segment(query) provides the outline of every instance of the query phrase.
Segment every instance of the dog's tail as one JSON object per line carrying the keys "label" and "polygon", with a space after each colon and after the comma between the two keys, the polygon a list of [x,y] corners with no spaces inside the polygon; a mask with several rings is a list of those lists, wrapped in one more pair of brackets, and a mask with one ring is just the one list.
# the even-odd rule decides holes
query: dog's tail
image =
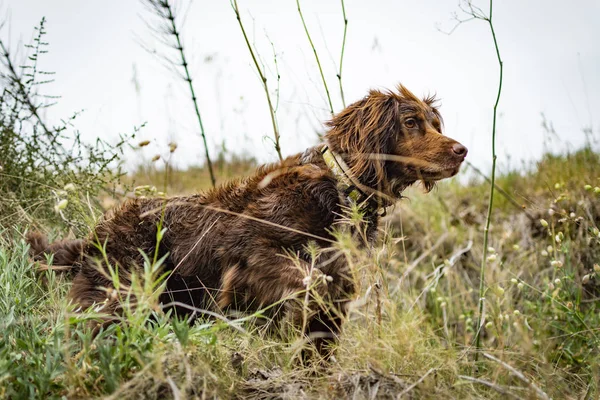
{"label": "dog's tail", "polygon": [[53,255],[53,266],[49,267],[43,264],[40,269],[43,270],[51,268],[58,271],[73,272],[77,269],[82,257],[85,241],[80,239],[72,240],[63,240],[50,243],[45,235],[38,232],[31,232],[27,234],[26,239],[30,246],[30,254],[35,261],[40,261],[44,264],[47,255]]}

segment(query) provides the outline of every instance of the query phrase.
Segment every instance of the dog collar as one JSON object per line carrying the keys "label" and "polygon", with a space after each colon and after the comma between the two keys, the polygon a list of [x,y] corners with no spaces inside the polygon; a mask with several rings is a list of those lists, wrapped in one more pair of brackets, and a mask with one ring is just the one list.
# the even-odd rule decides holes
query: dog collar
{"label": "dog collar", "polygon": [[358,187],[353,181],[348,172],[349,168],[340,156],[329,149],[327,145],[324,145],[321,150],[322,156],[327,166],[338,181],[338,186],[345,194],[349,198],[357,204],[365,203],[367,210],[376,212],[379,208],[379,205],[374,202],[371,197],[358,188]]}

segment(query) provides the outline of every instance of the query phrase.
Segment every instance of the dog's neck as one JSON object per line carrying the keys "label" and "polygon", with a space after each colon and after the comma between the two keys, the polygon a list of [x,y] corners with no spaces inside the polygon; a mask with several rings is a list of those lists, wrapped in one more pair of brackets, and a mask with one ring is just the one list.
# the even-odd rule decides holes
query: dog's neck
{"label": "dog's neck", "polygon": [[[378,209],[383,209],[394,204],[398,200],[402,198],[401,192],[416,182],[413,180],[407,180],[400,176],[395,177],[392,181],[386,182],[380,182],[376,177],[369,174],[368,173],[362,176],[356,176],[353,172],[352,158],[347,154],[339,153],[335,151],[335,147],[328,143],[318,148],[327,166],[333,173],[344,190],[348,189],[347,193],[354,193],[351,198],[355,197],[360,199],[364,202],[368,198],[371,208]],[[393,184],[393,191],[380,188]],[[377,184],[373,185],[376,180]]]}
{"label": "dog's neck", "polygon": [[328,168],[336,178],[338,182],[338,186],[345,194],[349,198],[366,210],[372,213],[378,213],[383,210],[381,215],[385,215],[385,210],[386,204],[382,204],[382,202],[378,201],[377,194],[370,188],[366,186],[357,178],[352,174],[351,169],[341,155],[331,150],[328,145],[324,145],[319,149],[324,161]]}
{"label": "dog's neck", "polygon": [[357,202],[369,196],[360,189],[360,183],[356,181],[350,172],[350,169],[340,155],[334,152],[325,144],[321,149],[321,153],[327,166],[339,182],[338,185],[346,194],[350,198]]}

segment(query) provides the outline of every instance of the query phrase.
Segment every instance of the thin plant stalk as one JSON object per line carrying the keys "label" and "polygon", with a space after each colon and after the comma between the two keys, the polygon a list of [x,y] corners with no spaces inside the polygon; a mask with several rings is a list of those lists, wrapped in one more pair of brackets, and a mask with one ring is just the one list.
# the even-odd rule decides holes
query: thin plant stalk
{"label": "thin plant stalk", "polygon": [[477,324],[475,338],[475,344],[476,348],[475,357],[475,362],[479,361],[478,360],[481,339],[481,330],[485,300],[484,296],[485,288],[485,274],[487,258],[487,254],[489,231],[493,206],[495,184],[496,162],[497,158],[496,151],[496,132],[497,110],[502,90],[503,74],[503,65],[492,20],[493,14],[493,0],[489,1],[489,16],[483,18],[489,25],[494,43],[499,69],[499,81],[496,99],[493,110],[492,139],[492,168],[489,201],[484,231],[483,254],[480,273],[479,302]]}
{"label": "thin plant stalk", "polygon": [[345,5],[344,0],[341,0],[341,4],[344,22],[344,27],[342,44],[341,51],[339,69],[337,76],[339,85],[340,94],[342,102],[343,107],[346,108],[345,97],[342,82],[342,70],[345,47],[347,34],[348,20],[346,14]]}
{"label": "thin plant stalk", "polygon": [[185,79],[188,84],[198,122],[203,143],[212,186],[216,187],[216,180],[212,164],[210,157],[204,128],[195,92],[184,51],[182,44],[181,45],[180,33],[175,23],[175,17],[173,13],[172,8],[166,0],[164,3],[168,11],[168,18],[171,24],[172,32],[176,40],[177,46],[181,59],[182,66],[185,74]]}
{"label": "thin plant stalk", "polygon": [[274,146],[280,160],[284,160],[281,153],[279,129],[276,118],[276,111],[273,105],[270,94],[266,75],[259,65],[258,60],[248,38],[246,31],[242,22],[237,0],[233,0],[232,5],[246,44],[258,73],[261,80],[268,104],[274,135]]}
{"label": "thin plant stalk", "polygon": [[[306,24],[301,8],[299,0],[296,0],[297,8],[299,14],[307,37],[313,51],[321,77],[325,90],[331,115],[335,114],[334,113],[333,107],[329,90],[323,71],[318,54],[315,47]],[[344,35],[344,43],[345,41],[345,33]],[[343,58],[343,51],[342,56]],[[341,83],[341,76],[340,81]],[[341,69],[341,63],[340,66]]]}
{"label": "thin plant stalk", "polygon": [[[2,63],[5,65],[9,72],[7,78],[16,84],[23,100],[31,113],[35,118],[43,130],[45,134],[50,134],[51,130],[47,126],[38,111],[41,106],[36,106],[30,95],[30,89],[27,89],[22,79],[12,61],[7,47],[0,38],[0,48],[2,59]],[[37,58],[40,49],[39,48],[42,37],[45,33],[44,26],[46,21],[44,16],[41,21],[38,29],[39,33],[36,37],[37,47],[33,57]]]}

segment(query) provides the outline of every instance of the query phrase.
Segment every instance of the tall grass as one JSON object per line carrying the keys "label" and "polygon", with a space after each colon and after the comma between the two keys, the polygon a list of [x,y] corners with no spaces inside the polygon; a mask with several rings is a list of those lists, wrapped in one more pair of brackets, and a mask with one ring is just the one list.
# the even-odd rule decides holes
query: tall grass
{"label": "tall grass", "polygon": [[64,230],[71,229],[81,234],[87,231],[85,217],[87,213],[69,203],[69,199],[76,193],[87,198],[90,205],[97,206],[98,195],[113,196],[123,174],[121,158],[129,140],[136,134],[122,135],[118,143],[110,143],[99,138],[91,143],[84,141],[76,129],[78,112],[55,126],[50,126],[42,116],[42,111],[56,103],[59,98],[43,92],[45,85],[52,81],[53,73],[41,69],[44,56],[49,50],[49,45],[46,41],[46,22],[44,17],[36,28],[32,42],[25,46],[28,53],[25,59],[17,59],[10,49],[10,45],[0,38],[0,85],[0,229],[10,227],[15,224],[30,223],[43,230],[45,223]]}
{"label": "tall grass", "polygon": [[[345,227],[359,228],[364,217],[357,206],[348,209],[329,249],[308,248],[313,260],[323,251],[345,258],[358,288],[333,357],[328,364],[303,365],[298,357],[307,344],[303,329],[285,324],[274,332],[266,309],[247,316],[203,317],[193,322],[172,316],[159,297],[166,278],[158,252],[147,256],[144,263],[125,283],[110,264],[105,272],[116,289],[106,289],[106,302],[81,311],[66,300],[71,281],[53,269],[49,258],[43,268],[29,260],[23,234],[38,217],[29,207],[18,210],[23,217],[0,230],[0,398],[106,397],[111,398],[398,398],[597,398],[600,392],[600,315],[599,310],[600,282],[600,154],[591,145],[567,154],[547,154],[529,170],[493,174],[491,182],[475,178],[465,185],[456,180],[440,183],[438,191],[427,195],[412,189],[405,195],[412,200],[400,202],[380,225],[380,240],[368,251],[358,246]],[[222,154],[213,166],[180,171],[166,165],[165,170],[144,166],[129,178],[139,185],[133,195],[164,197],[155,187],[163,184],[170,193],[189,193],[214,184],[217,173],[227,178],[246,174],[256,164],[252,158],[227,158]],[[51,175],[45,183],[51,194],[44,194],[58,219],[66,223],[77,218],[83,230],[92,226],[97,215],[92,195]],[[314,265],[287,254],[305,274],[305,288],[273,306],[302,307],[305,322],[312,306],[324,306],[320,291],[327,281]],[[491,28],[500,67],[501,61],[491,19],[476,8],[467,8],[473,18],[485,20]],[[36,222],[51,231],[58,222]],[[28,193],[16,193],[21,202],[31,201]],[[493,115],[497,112],[502,80],[501,76]],[[114,305],[120,310],[116,317],[105,312]],[[338,78],[343,99],[341,73],[344,39]],[[119,324],[103,324],[109,317],[118,319]],[[157,227],[157,243],[161,240],[162,226]],[[515,207],[515,195],[526,209]],[[23,107],[28,108],[27,98],[21,97]],[[163,21],[174,22],[167,12]],[[66,213],[69,206],[80,214]],[[476,240],[485,230],[485,240]]]}
{"label": "tall grass", "polygon": [[[283,160],[280,144],[280,138],[279,129],[276,116],[276,107],[274,107],[271,97],[265,68],[260,67],[256,53],[248,38],[244,25],[242,21],[240,11],[238,5],[237,0],[232,0],[231,3],[247,47],[249,51],[255,67],[258,73],[264,90],[268,105],[273,131],[273,145],[280,160]],[[277,66],[277,61],[276,56],[274,53],[276,68]],[[278,72],[278,83],[280,78]],[[279,97],[279,89],[277,94]]]}
{"label": "tall grass", "polygon": [[[247,319],[238,322],[244,333],[219,320],[200,320],[191,326],[183,320],[168,318],[157,301],[160,260],[149,259],[131,285],[121,285],[117,297],[124,310],[117,325],[110,325],[93,338],[92,322],[104,318],[101,307],[76,314],[65,298],[70,282],[52,269],[37,274],[18,232],[4,232],[0,250],[0,342],[0,395],[15,397],[28,393],[35,397],[58,396],[79,397],[109,395],[113,397],[182,397],[189,396],[262,398],[303,394],[310,398],[385,397],[404,393],[419,398],[502,398],[518,396],[568,398],[598,395],[599,319],[597,298],[600,293],[600,196],[597,152],[587,148],[565,156],[547,155],[530,171],[521,175],[510,173],[497,177],[499,187],[510,186],[528,200],[529,212],[537,218],[533,222],[497,193],[488,246],[488,280],[495,283],[487,292],[486,322],[481,329],[482,349],[477,376],[471,375],[474,363],[470,357],[479,296],[476,289],[483,244],[475,239],[485,224],[487,182],[464,184],[455,181],[440,184],[439,195],[409,191],[410,202],[402,203],[383,221],[381,241],[368,253],[358,247],[352,239],[341,233],[331,249],[347,257],[358,288],[333,360],[324,371],[297,364],[298,352],[304,342],[300,331],[288,330],[275,337]],[[356,224],[362,216],[352,209],[345,224]],[[194,171],[173,171],[173,176],[195,175]],[[264,321],[267,314],[258,313],[252,318]],[[397,236],[402,223],[404,236]],[[316,274],[310,282],[319,284]]]}
{"label": "tall grass", "polygon": [[[476,7],[470,0],[466,2],[468,9],[464,11],[474,19],[482,20],[488,24],[492,37],[499,68],[499,77],[496,98],[493,108],[491,143],[492,163],[489,196],[489,201],[483,237],[483,252],[480,270],[479,289],[479,301],[477,322],[475,340],[475,348],[479,351],[481,342],[481,330],[485,320],[484,312],[486,285],[485,280],[486,264],[488,260],[488,253],[489,233],[491,220],[494,204],[494,198],[497,156],[496,153],[496,127],[498,107],[502,91],[503,75],[503,63],[500,53],[493,22],[493,0],[489,0],[489,13],[486,15],[481,9]],[[479,352],[475,352],[475,362],[479,357]]]}
{"label": "tall grass", "polygon": [[153,14],[156,18],[154,23],[148,24],[155,33],[159,41],[164,43],[178,54],[180,61],[176,61],[167,56],[163,57],[163,60],[178,73],[182,70],[181,78],[185,81],[190,92],[191,99],[203,144],[206,161],[211,181],[213,188],[216,184],[216,180],[210,155],[203,122],[198,103],[198,100],[191,75],[189,70],[189,66],[182,42],[180,27],[178,23],[180,19],[174,4],[171,0],[141,0]]}

